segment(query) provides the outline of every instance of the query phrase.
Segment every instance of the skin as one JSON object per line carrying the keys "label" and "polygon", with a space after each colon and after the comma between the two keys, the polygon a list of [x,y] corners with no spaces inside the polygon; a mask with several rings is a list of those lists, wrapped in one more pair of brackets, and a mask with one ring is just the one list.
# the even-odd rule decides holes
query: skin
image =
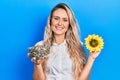
{"label": "skin", "polygon": [[65,38],[65,34],[68,28],[69,24],[69,22],[68,15],[64,9],[58,9],[54,11],[52,15],[52,19],[51,24],[52,22],[51,27],[51,28],[54,33],[55,42],[59,44],[63,42]]}
{"label": "skin", "polygon": [[97,57],[99,56],[100,52],[95,52],[97,53],[89,53],[89,55],[86,63],[82,71],[81,72],[80,77],[79,75],[79,80],[88,80],[90,75],[91,70],[94,62]]}
{"label": "skin", "polygon": [[[55,10],[52,15],[51,26],[51,28],[54,34],[54,42],[58,43],[56,44],[60,44],[64,41],[65,37],[65,34],[68,29],[69,25],[69,18],[67,13],[64,9],[60,9],[60,8],[56,10]],[[81,72],[81,74],[79,76],[79,80],[88,80],[89,76],[90,76],[90,72],[92,68],[94,62],[97,57],[100,53],[101,52],[97,52],[95,53],[89,53],[89,54],[86,64]],[[34,58],[30,59],[34,62],[34,68],[33,79],[36,80],[45,80],[45,76],[43,72],[43,70],[41,64],[41,63],[44,61],[40,59],[36,61],[36,59]],[[29,57],[29,54],[28,55]]]}

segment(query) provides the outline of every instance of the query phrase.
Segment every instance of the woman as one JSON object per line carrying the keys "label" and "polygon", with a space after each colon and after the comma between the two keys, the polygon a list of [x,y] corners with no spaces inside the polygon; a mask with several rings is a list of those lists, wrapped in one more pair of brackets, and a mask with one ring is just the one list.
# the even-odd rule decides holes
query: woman
{"label": "woman", "polygon": [[74,14],[73,14],[71,10],[66,4],[62,3],[61,3],[57,5],[52,9],[52,10],[50,15],[48,19],[48,23],[46,27],[45,33],[44,40],[37,43],[36,46],[42,45],[43,44],[47,44],[51,46],[50,49],[50,54],[48,58],[42,60],[42,59],[37,60],[34,58],[32,58],[32,60],[35,64],[34,63],[34,68],[33,79],[36,80],[88,80],[92,66],[94,62],[94,61],[99,54],[101,52],[93,53],[89,53],[89,55],[87,60],[86,62],[85,56],[81,43],[79,39],[78,30],[78,26],[75,20]]}

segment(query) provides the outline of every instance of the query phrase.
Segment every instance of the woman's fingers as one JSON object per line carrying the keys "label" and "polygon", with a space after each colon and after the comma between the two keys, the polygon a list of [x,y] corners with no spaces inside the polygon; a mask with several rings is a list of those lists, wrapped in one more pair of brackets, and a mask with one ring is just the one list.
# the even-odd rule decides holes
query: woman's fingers
{"label": "woman's fingers", "polygon": [[[40,64],[45,60],[43,59],[36,59],[36,57],[32,57],[31,60],[33,62],[36,64]],[[30,58],[31,53],[28,53],[27,56],[28,57]]]}
{"label": "woman's fingers", "polygon": [[38,64],[41,64],[41,62],[42,61],[38,60],[37,59],[36,64],[40,65]]}
{"label": "woman's fingers", "polygon": [[30,60],[33,62],[38,65],[42,63],[43,61],[43,59],[38,59],[37,61],[36,57],[34,57]]}
{"label": "woman's fingers", "polygon": [[36,61],[36,57],[32,57],[31,60],[32,62],[36,63],[37,59]]}
{"label": "woman's fingers", "polygon": [[98,57],[101,52],[90,52],[90,56],[94,59]]}
{"label": "woman's fingers", "polygon": [[28,52],[27,57],[30,58],[31,53],[29,53]]}

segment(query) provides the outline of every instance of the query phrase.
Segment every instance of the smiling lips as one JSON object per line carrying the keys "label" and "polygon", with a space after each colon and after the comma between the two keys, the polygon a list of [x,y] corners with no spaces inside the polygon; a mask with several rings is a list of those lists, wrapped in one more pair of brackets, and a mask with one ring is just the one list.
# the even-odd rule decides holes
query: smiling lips
{"label": "smiling lips", "polygon": [[63,27],[55,26],[57,27],[54,27],[58,30],[61,30],[65,28]]}

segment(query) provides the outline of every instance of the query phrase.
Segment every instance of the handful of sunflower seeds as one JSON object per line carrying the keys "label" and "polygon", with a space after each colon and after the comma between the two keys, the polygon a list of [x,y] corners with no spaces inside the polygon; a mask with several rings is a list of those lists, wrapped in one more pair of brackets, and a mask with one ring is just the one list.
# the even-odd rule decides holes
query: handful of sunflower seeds
{"label": "handful of sunflower seeds", "polygon": [[43,59],[49,56],[50,50],[50,46],[46,45],[42,45],[38,46],[33,46],[29,48],[28,48],[30,55],[29,57],[32,58],[32,57],[36,57],[36,60],[41,59]]}

